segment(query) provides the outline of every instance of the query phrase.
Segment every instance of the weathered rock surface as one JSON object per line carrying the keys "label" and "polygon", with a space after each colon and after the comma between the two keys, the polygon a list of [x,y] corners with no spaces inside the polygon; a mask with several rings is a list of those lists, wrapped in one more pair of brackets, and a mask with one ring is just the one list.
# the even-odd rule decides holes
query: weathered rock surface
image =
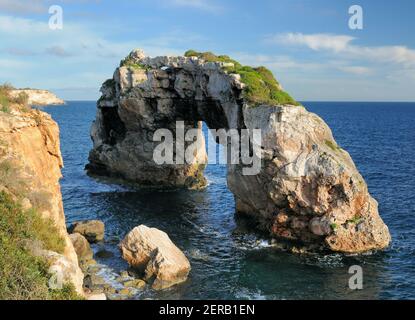
{"label": "weathered rock surface", "polygon": [[28,104],[31,105],[37,105],[41,106],[50,105],[60,105],[65,104],[65,101],[59,98],[54,94],[51,92],[47,90],[33,89],[15,89],[10,92],[11,97],[16,97],[20,95],[21,93],[25,93],[28,97]]}
{"label": "weathered rock surface", "polygon": [[84,279],[84,275],[76,262],[70,260],[65,256],[52,251],[43,251],[41,255],[44,259],[45,258],[49,265],[49,273],[55,277],[51,279],[49,285],[52,286],[57,286],[51,289],[62,289],[61,285],[65,283],[72,283],[80,295],[85,295],[82,288]]}
{"label": "weathered rock surface", "polygon": [[244,107],[244,122],[247,128],[262,128],[262,145],[263,170],[258,176],[243,176],[238,166],[229,166],[228,186],[234,194],[238,211],[250,215],[255,212],[260,221],[265,222],[264,228],[270,228],[272,235],[280,238],[299,241],[303,243],[319,243],[333,251],[348,252],[360,252],[387,247],[390,241],[390,233],[378,213],[376,201],[369,195],[366,183],[356,168],[349,154],[337,145],[329,128],[322,119],[301,107],[283,106],[262,106],[255,108]]}
{"label": "weathered rock surface", "polygon": [[120,245],[123,258],[133,267],[144,273],[146,279],[150,279],[155,278],[152,287],[155,289],[164,289],[185,281],[191,269],[189,261],[180,249],[176,247],[167,234],[155,228],[149,228],[143,225],[140,225],[132,230],[124,239]]}
{"label": "weathered rock surface", "polygon": [[69,235],[70,239],[71,240],[74,247],[76,253],[80,262],[92,259],[93,255],[93,252],[91,248],[89,243],[85,237],[78,233],[74,233]]}
{"label": "weathered rock surface", "polygon": [[[97,116],[91,131],[94,147],[90,154],[88,169],[89,173],[119,178],[142,185],[171,186],[182,186],[190,188],[198,188],[204,185],[203,171],[206,160],[205,142],[200,129],[202,120],[212,129],[261,129],[261,141],[251,142],[251,148],[262,160],[261,171],[255,175],[244,175],[243,170],[246,166],[239,164],[228,164],[228,186],[235,196],[237,212],[253,218],[261,229],[269,231],[272,237],[303,244],[311,248],[344,252],[359,252],[386,248],[391,240],[388,229],[378,214],[377,203],[369,194],[366,183],[356,168],[348,153],[338,146],[324,121],[301,106],[287,105],[251,105],[244,97],[245,85],[238,74],[227,74],[228,63],[207,61],[194,57],[146,57],[141,50],[135,50],[126,59],[125,65],[117,68],[112,79],[106,81],[101,88],[102,95],[98,102]],[[160,143],[152,138],[158,128],[168,128],[177,135],[191,128],[199,128],[199,135],[191,164],[157,164],[153,158],[154,151]],[[177,119],[184,121],[184,128],[175,128]],[[189,147],[190,141],[183,148]]]}
{"label": "weathered rock surface", "polygon": [[73,223],[67,230],[71,233],[78,233],[84,236],[89,242],[93,243],[101,241],[104,239],[105,227],[104,223],[102,221],[96,220],[87,220],[85,221],[78,221]]}
{"label": "weathered rock surface", "polygon": [[[26,197],[23,202],[25,208],[36,207],[37,211],[44,217],[52,220],[58,229],[65,242],[64,257],[74,268],[73,273],[79,275],[83,274],[78,266],[78,259],[70,239],[66,230],[65,219],[59,182],[63,163],[60,151],[59,130],[57,125],[48,114],[35,110],[24,112],[12,109],[10,113],[0,112],[0,164],[9,164],[13,171],[7,181],[0,181],[0,189],[5,188],[12,193],[23,189]],[[74,284],[78,292],[82,295],[82,283],[76,280]]]}

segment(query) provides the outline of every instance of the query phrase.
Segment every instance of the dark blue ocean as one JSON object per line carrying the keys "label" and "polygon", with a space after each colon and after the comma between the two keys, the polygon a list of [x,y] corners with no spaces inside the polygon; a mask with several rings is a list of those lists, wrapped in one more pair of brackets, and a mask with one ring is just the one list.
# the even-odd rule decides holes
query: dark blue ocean
{"label": "dark blue ocean", "polygon": [[[350,153],[367,182],[371,193],[379,202],[381,215],[390,229],[393,239],[392,246],[385,252],[362,256],[322,255],[299,256],[275,251],[268,244],[267,239],[245,232],[244,227],[235,221],[233,196],[226,187],[225,166],[212,165],[207,168],[206,175],[210,183],[208,188],[202,192],[182,191],[165,192],[144,190],[140,191],[96,181],[85,174],[84,170],[91,144],[89,133],[90,126],[95,117],[95,102],[72,101],[65,105],[45,108],[59,124],[61,132],[61,147],[65,165],[61,182],[66,216],[68,225],[74,220],[101,219],[106,223],[106,243],[94,246],[96,251],[104,248],[112,252],[114,256],[98,259],[99,263],[107,265],[109,274],[128,268],[120,257],[117,245],[124,235],[134,227],[143,224],[165,230],[190,259],[192,270],[188,281],[167,291],[155,292],[149,289],[137,298],[178,299],[415,299],[415,103],[365,103],[303,102],[307,109],[320,115],[330,126],[338,143]],[[355,291],[348,289],[349,276],[348,270],[351,265],[360,265],[363,269],[363,289]]]}

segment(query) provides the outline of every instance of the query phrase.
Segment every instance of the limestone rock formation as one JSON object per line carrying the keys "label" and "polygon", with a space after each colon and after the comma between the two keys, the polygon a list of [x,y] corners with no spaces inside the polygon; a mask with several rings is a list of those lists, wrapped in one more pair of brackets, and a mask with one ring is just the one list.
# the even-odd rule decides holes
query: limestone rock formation
{"label": "limestone rock formation", "polygon": [[46,259],[46,260],[49,265],[49,272],[52,276],[50,280],[49,286],[55,289],[62,289],[62,285],[66,283],[72,283],[80,295],[84,295],[82,287],[84,279],[84,275],[76,262],[69,259],[63,255],[57,253],[52,251],[43,250],[40,256]]}
{"label": "limestone rock formation", "polygon": [[[294,101],[282,88],[266,68],[245,67],[226,56],[216,56],[210,53],[201,54],[193,52],[184,56],[147,58],[141,50],[133,50],[116,70],[112,79],[105,81],[101,89],[102,95],[98,102],[97,116],[92,126],[91,134],[94,146],[91,151],[87,168],[90,174],[108,176],[143,185],[173,187],[201,188],[204,184],[203,170],[206,162],[205,142],[200,129],[203,120],[210,129],[261,129],[261,141],[250,141],[250,150],[261,159],[261,171],[255,175],[244,175],[245,166],[241,161],[237,164],[228,164],[228,187],[234,193],[237,212],[253,218],[261,229],[269,231],[272,237],[302,244],[308,248],[346,252],[360,252],[387,247],[390,241],[390,233],[378,213],[376,201],[369,195],[366,183],[356,168],[348,153],[337,145],[329,128],[322,119]],[[183,148],[189,147],[193,141],[178,146],[178,136],[192,127],[198,129],[192,161],[158,164],[154,158],[154,153],[161,142],[153,136],[160,127],[175,132],[173,153],[177,156]],[[176,127],[176,121],[183,121],[183,127]],[[229,141],[222,144],[228,148]]]}
{"label": "limestone rock formation", "polygon": [[[11,108],[10,112],[0,112],[0,159],[1,169],[7,172],[0,182],[0,189],[4,189],[11,194],[24,194],[25,198],[21,201],[25,210],[34,206],[42,216],[53,221],[65,242],[64,252],[62,258],[72,265],[74,274],[83,275],[78,266],[78,259],[70,239],[66,230],[65,219],[59,182],[63,163],[60,151],[59,130],[57,125],[48,114],[35,110],[22,112],[15,108]],[[74,284],[78,293],[82,294],[82,282],[76,280]]]}
{"label": "limestone rock formation", "polygon": [[262,132],[261,150],[263,162],[262,172],[256,176],[243,176],[239,166],[229,166],[228,185],[235,196],[237,211],[249,215],[256,214],[258,220],[265,223],[264,228],[271,230],[272,235],[279,238],[293,240],[307,244],[315,244],[334,251],[353,253],[385,248],[390,243],[390,235],[387,227],[378,214],[377,203],[369,194],[366,183],[356,168],[349,154],[337,145],[329,128],[322,119],[301,107],[285,106],[261,106],[254,108],[244,106],[244,123],[249,128],[261,128]]}
{"label": "limestone rock formation", "polygon": [[89,242],[93,243],[101,241],[104,239],[105,226],[103,222],[98,220],[88,220],[84,221],[78,221],[73,223],[67,230],[71,233],[78,233],[84,236]]}
{"label": "limestone rock formation", "polygon": [[167,234],[155,228],[149,228],[143,225],[140,225],[132,230],[124,239],[120,244],[123,258],[133,267],[144,273],[146,279],[150,279],[155,278],[152,287],[157,290],[164,289],[185,281],[191,268],[188,260],[181,250],[171,241]]}
{"label": "limestone rock formation", "polygon": [[71,240],[73,245],[79,261],[84,261],[89,260],[93,258],[93,252],[89,244],[89,243],[85,237],[79,233],[74,233],[69,235],[70,239]]}
{"label": "limestone rock formation", "polygon": [[53,93],[47,90],[33,89],[15,89],[10,92],[11,97],[17,98],[22,93],[28,96],[28,104],[31,105],[45,106],[48,105],[61,105],[65,104],[65,101],[59,98]]}

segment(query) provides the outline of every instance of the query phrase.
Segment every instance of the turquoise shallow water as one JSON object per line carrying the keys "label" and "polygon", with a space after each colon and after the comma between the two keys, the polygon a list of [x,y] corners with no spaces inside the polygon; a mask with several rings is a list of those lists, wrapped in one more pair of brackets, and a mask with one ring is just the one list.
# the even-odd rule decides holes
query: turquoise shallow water
{"label": "turquoise shallow water", "polygon": [[[129,190],[123,187],[102,183],[88,177],[83,170],[92,144],[88,132],[95,115],[95,102],[72,101],[65,105],[45,108],[61,126],[61,147],[65,165],[63,171],[62,190],[67,221],[99,218],[106,222],[106,242],[101,246],[113,252],[113,257],[97,260],[117,272],[127,267],[120,257],[117,247],[119,240],[136,225],[143,224],[165,230],[177,245],[184,250],[193,265],[188,282],[163,292],[145,291],[139,298],[188,299],[415,299],[415,127],[415,103],[367,103],[303,102],[308,110],[315,112],[324,118],[331,127],[338,143],[351,154],[369,186],[370,191],[379,202],[381,215],[389,227],[393,237],[393,244],[386,252],[365,256],[347,257],[335,254],[324,256],[298,256],[278,252],[269,247],[266,239],[245,232],[242,224],[235,221],[233,196],[226,188],[225,166],[207,166],[206,175],[211,185],[203,192],[173,191],[166,192]],[[355,264],[362,265],[364,272],[364,290],[353,291],[348,288],[348,268]]]}

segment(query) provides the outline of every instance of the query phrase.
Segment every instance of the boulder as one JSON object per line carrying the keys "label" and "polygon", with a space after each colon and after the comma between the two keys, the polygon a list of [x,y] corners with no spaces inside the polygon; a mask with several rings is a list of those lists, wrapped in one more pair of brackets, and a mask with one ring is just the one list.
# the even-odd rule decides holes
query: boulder
{"label": "boulder", "polygon": [[75,289],[79,295],[84,296],[83,286],[83,282],[84,276],[77,263],[73,262],[63,255],[57,253],[52,251],[43,250],[40,256],[46,259],[49,266],[48,272],[52,275],[49,282],[49,286],[52,289],[59,289],[62,285],[66,283],[70,283],[74,285]]}
{"label": "boulder", "polygon": [[87,220],[85,221],[78,221],[73,223],[68,229],[69,233],[78,233],[82,235],[91,243],[102,241],[104,238],[105,226],[103,222],[98,220]]}
{"label": "boulder", "polygon": [[91,248],[89,243],[85,237],[79,233],[74,233],[69,235],[69,237],[74,247],[76,253],[80,262],[92,259],[93,255],[93,252]]}
{"label": "boulder", "polygon": [[155,278],[152,287],[157,290],[167,288],[186,280],[191,268],[189,261],[183,253],[170,239],[166,233],[155,228],[151,228],[141,225],[132,230],[124,239],[120,245],[123,258],[133,267],[143,272],[146,280]]}

